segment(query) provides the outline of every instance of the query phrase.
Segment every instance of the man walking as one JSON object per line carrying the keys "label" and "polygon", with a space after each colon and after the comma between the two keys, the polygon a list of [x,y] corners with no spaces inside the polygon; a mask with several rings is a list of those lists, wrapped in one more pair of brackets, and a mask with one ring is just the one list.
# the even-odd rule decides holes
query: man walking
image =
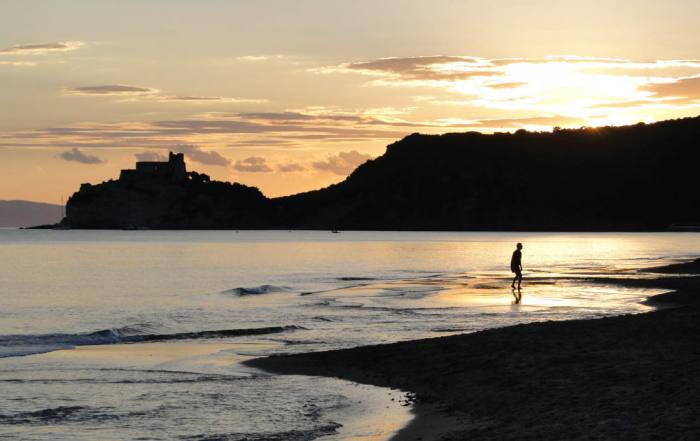
{"label": "man walking", "polygon": [[520,290],[521,288],[522,274],[522,253],[521,251],[523,247],[522,243],[517,243],[516,248],[512,255],[511,262],[511,270],[515,275],[512,284],[512,288],[515,289],[516,288],[515,283],[517,280],[518,284],[517,289]]}

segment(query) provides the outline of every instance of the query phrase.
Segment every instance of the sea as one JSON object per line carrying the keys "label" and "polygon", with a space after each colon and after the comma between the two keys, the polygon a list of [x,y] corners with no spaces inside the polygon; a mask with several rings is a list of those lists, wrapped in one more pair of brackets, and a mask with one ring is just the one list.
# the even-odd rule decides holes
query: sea
{"label": "sea", "polygon": [[[303,231],[97,231],[0,229],[0,440],[168,440],[291,441],[331,440],[386,441],[412,419],[410,400],[403,391],[360,385],[338,379],[269,374],[240,364],[253,357],[344,348],[458,334],[523,323],[641,313],[653,308],[644,299],[662,291],[625,288],[590,278],[600,276],[611,278],[652,277],[638,269],[700,256],[700,233],[353,232]],[[511,289],[510,256],[517,242],[523,242],[524,281],[519,303]]]}

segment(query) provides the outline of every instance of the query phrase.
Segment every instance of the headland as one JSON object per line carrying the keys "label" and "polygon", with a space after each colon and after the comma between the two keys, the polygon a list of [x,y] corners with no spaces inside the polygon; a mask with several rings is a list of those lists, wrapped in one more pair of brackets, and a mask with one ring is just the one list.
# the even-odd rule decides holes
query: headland
{"label": "headland", "polygon": [[357,167],[344,181],[318,190],[270,199],[256,188],[212,180],[206,175],[187,171],[182,154],[171,154],[167,162],[141,162],[132,170],[123,170],[119,178],[98,184],[84,184],[68,201],[64,225],[73,228],[227,229],[280,229],[441,231],[691,231],[700,229],[700,194],[697,190],[697,165],[700,161],[700,117],[625,126],[553,130],[549,132],[481,133],[475,132],[434,135],[413,134],[388,146],[384,154]]}

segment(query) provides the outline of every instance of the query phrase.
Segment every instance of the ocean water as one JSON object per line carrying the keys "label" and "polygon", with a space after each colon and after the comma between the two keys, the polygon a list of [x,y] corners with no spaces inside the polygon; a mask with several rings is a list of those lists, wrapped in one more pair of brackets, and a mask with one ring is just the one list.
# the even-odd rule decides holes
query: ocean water
{"label": "ocean water", "polygon": [[[332,440],[385,440],[411,417],[401,393],[332,379],[271,375],[244,367],[240,362],[251,357],[280,353],[296,353],[446,335],[526,322],[588,318],[647,311],[650,307],[640,302],[656,292],[587,281],[588,276],[643,277],[636,269],[700,255],[700,233],[476,233],[240,231],[43,231],[5,229],[0,233],[0,439],[53,440]],[[516,242],[523,242],[524,283],[522,303],[516,304],[510,288],[509,259]]]}

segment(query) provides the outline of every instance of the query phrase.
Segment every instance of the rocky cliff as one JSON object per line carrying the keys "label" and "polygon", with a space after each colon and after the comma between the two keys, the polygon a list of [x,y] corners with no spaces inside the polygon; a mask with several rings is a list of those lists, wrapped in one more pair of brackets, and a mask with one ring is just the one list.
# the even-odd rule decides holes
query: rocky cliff
{"label": "rocky cliff", "polygon": [[95,185],[84,184],[69,200],[67,206],[67,216],[64,222],[72,228],[147,228],[170,229],[226,228],[261,228],[267,225],[269,216],[268,201],[258,189],[236,184],[204,181],[190,178],[182,181],[172,181],[155,178],[145,178],[127,181],[115,180]]}

